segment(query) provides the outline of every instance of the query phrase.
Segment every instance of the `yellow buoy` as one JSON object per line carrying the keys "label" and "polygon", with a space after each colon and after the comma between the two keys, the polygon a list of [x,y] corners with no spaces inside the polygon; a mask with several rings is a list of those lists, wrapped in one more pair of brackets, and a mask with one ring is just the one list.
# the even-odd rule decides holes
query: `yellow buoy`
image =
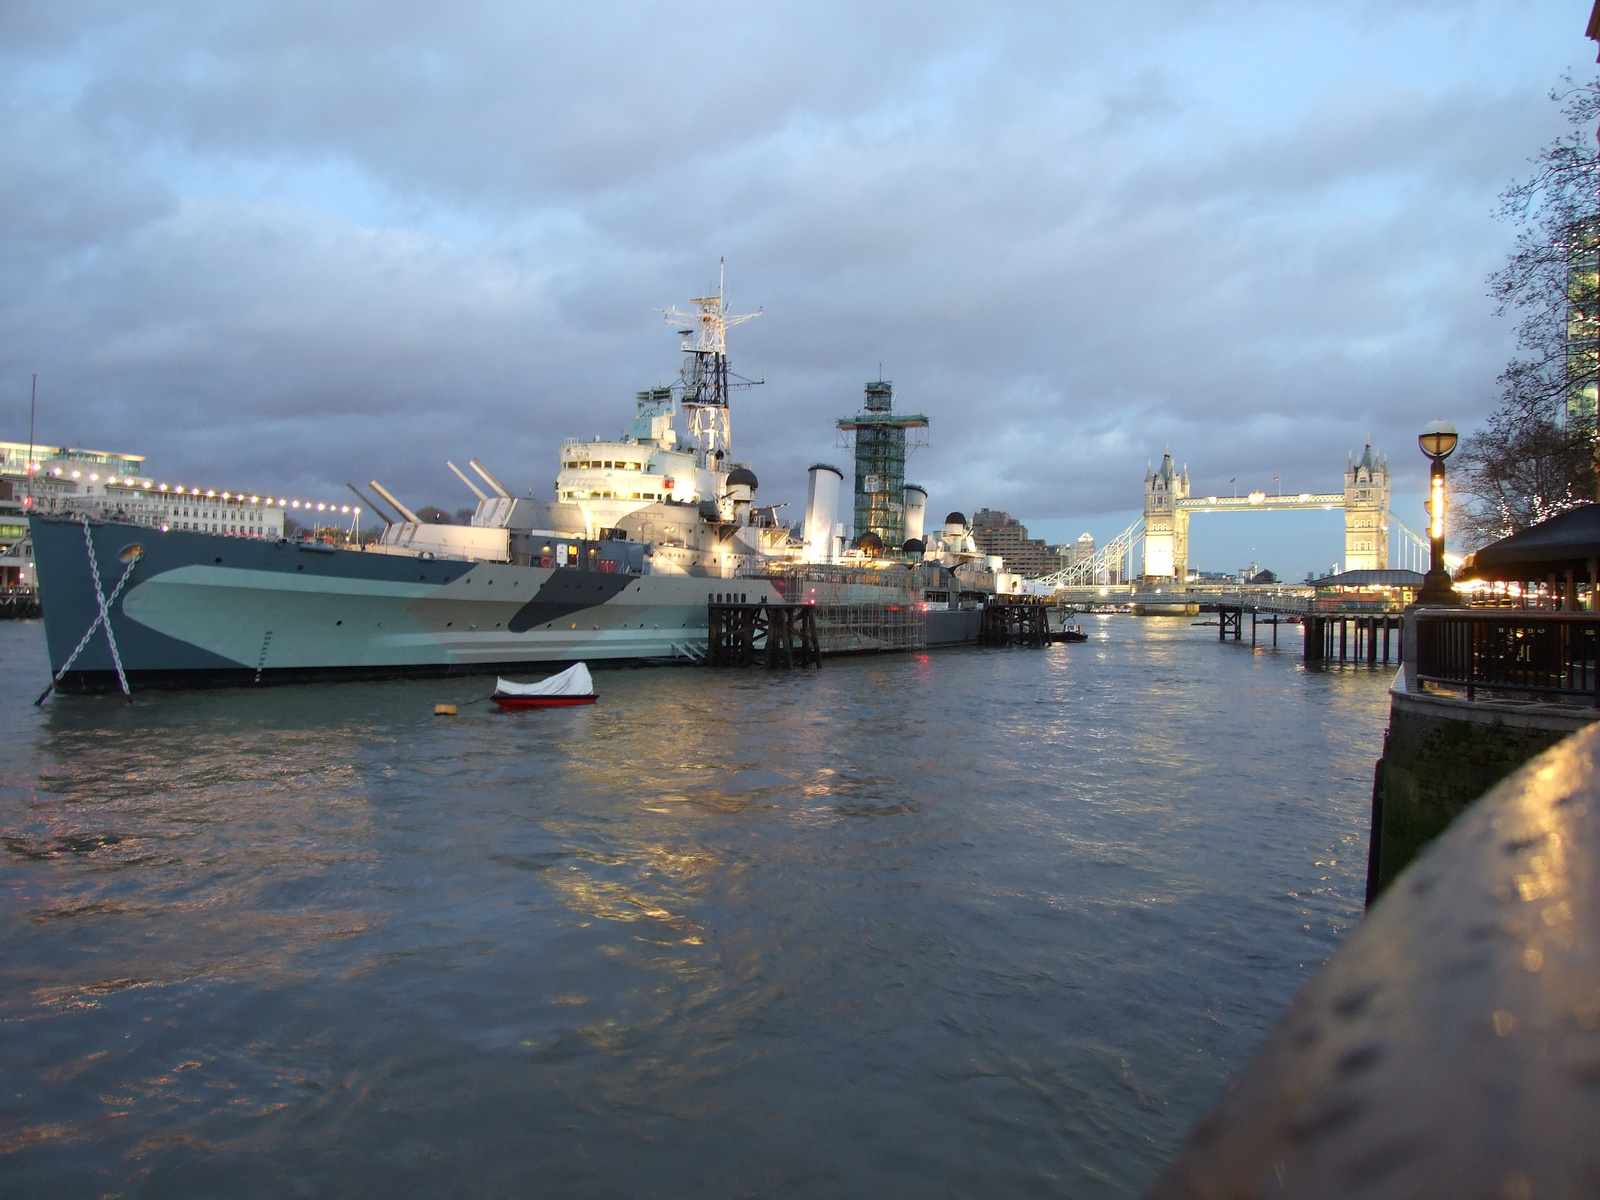
{"label": "yellow buoy", "polygon": [[457,715],[457,707],[455,704],[439,703],[434,706],[434,715],[442,715],[453,716]]}

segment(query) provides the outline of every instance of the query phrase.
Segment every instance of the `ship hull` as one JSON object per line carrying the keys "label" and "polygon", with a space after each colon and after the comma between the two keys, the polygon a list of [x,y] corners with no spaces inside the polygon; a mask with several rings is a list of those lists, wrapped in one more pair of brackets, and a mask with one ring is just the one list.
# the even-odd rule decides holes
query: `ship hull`
{"label": "ship hull", "polygon": [[[101,589],[109,598],[138,547],[132,574],[110,605],[112,631],[130,687],[139,689],[516,672],[584,661],[616,664],[699,660],[705,652],[708,599],[729,592],[768,602],[780,598],[769,580],[623,574],[433,559],[109,523],[90,525]],[[52,671],[58,674],[99,613],[83,523],[68,519],[33,517],[32,526]],[[57,685],[64,691],[100,691],[120,687],[110,644],[100,628]]]}
{"label": "ship hull", "polygon": [[[780,579],[644,574],[443,559],[341,549],[306,543],[160,529],[125,523],[91,523],[86,527],[124,676],[131,690],[232,686],[549,671],[577,662],[610,665],[702,662],[707,654],[708,603],[771,603],[785,600]],[[66,517],[34,516],[31,525],[51,668],[63,692],[112,691],[122,686],[104,628],[97,628],[74,660],[73,653],[100,615],[84,522]],[[964,611],[922,613],[912,641],[862,639],[841,631],[835,651],[913,649],[974,643],[981,613]],[[917,596],[900,587],[842,581],[807,583],[804,596],[830,612],[843,603],[899,611]]]}

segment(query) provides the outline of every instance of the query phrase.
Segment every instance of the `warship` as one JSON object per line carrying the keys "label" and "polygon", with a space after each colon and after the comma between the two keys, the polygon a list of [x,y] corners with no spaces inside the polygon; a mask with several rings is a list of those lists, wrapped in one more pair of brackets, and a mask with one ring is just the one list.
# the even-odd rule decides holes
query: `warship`
{"label": "warship", "polygon": [[281,537],[283,525],[250,512],[260,497],[229,497],[242,515],[198,527],[156,496],[148,505],[31,513],[30,524],[54,686],[71,692],[547,670],[574,663],[702,662],[706,655],[709,605],[811,603],[845,614],[876,614],[869,631],[833,648],[890,649],[973,642],[978,636],[979,606],[953,571],[934,562],[869,563],[845,550],[825,486],[843,473],[822,463],[814,467],[805,530],[791,529],[757,499],[759,481],[750,466],[733,461],[728,395],[745,381],[728,369],[727,330],[760,314],[730,316],[720,283],[716,295],[695,299],[693,312],[666,311],[679,328],[684,356],[676,384],[637,393],[633,418],[617,438],[563,441],[554,500],[517,496],[477,457],[467,463],[476,477],[447,464],[478,499],[469,524],[425,521],[374,479],[369,485],[392,512],[354,488],[386,523],[381,536],[365,546],[312,535]]}

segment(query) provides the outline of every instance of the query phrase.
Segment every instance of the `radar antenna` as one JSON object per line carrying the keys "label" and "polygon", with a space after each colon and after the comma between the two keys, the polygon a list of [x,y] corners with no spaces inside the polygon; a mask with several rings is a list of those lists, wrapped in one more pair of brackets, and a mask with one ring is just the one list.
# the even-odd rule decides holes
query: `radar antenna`
{"label": "radar antenna", "polygon": [[729,395],[731,388],[755,386],[765,381],[745,379],[729,371],[726,346],[727,330],[763,315],[764,307],[753,313],[730,316],[724,294],[726,259],[720,259],[717,295],[691,299],[695,312],[685,312],[675,307],[664,310],[664,320],[678,328],[686,358],[680,372],[681,402],[686,414],[689,435],[702,466],[717,470],[717,461],[731,452],[731,429],[729,417]]}

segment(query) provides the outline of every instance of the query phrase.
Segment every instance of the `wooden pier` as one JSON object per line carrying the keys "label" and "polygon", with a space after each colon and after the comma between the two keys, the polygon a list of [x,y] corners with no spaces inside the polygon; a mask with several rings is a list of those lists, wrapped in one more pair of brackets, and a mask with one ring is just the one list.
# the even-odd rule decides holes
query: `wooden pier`
{"label": "wooden pier", "polygon": [[1298,621],[1304,629],[1303,655],[1306,662],[1364,663],[1374,666],[1400,662],[1402,615],[1396,612],[1307,611],[1297,616],[1238,604],[1217,604],[1219,640],[1241,641],[1244,615],[1250,615],[1251,645],[1258,644],[1258,625],[1271,625],[1273,646],[1277,646],[1277,626],[1286,621]]}
{"label": "wooden pier", "polygon": [[1305,627],[1304,658],[1307,662],[1364,662],[1372,666],[1400,661],[1402,616],[1397,613],[1363,614],[1333,613],[1325,615],[1309,614],[1303,618]]}
{"label": "wooden pier", "polygon": [[1016,645],[1034,647],[1045,647],[1051,642],[1047,619],[1048,608],[1043,602],[1018,599],[1014,601],[987,603],[983,610],[979,636],[979,644],[993,646]]}
{"label": "wooden pier", "polygon": [[725,604],[709,603],[708,608],[708,650],[706,662],[711,667],[739,667],[760,666],[768,668],[821,667],[821,655],[814,605],[803,604],[763,603]]}
{"label": "wooden pier", "polygon": [[0,588],[0,619],[20,619],[37,618],[42,615],[42,611],[37,588],[12,586]]}
{"label": "wooden pier", "polygon": [[1224,641],[1231,635],[1235,641],[1242,641],[1243,616],[1247,613],[1251,616],[1251,645],[1257,645],[1259,625],[1271,626],[1272,631],[1271,645],[1276,646],[1278,641],[1277,628],[1279,624],[1292,620],[1278,613],[1262,614],[1257,609],[1223,605],[1216,608],[1218,615],[1219,640]]}

